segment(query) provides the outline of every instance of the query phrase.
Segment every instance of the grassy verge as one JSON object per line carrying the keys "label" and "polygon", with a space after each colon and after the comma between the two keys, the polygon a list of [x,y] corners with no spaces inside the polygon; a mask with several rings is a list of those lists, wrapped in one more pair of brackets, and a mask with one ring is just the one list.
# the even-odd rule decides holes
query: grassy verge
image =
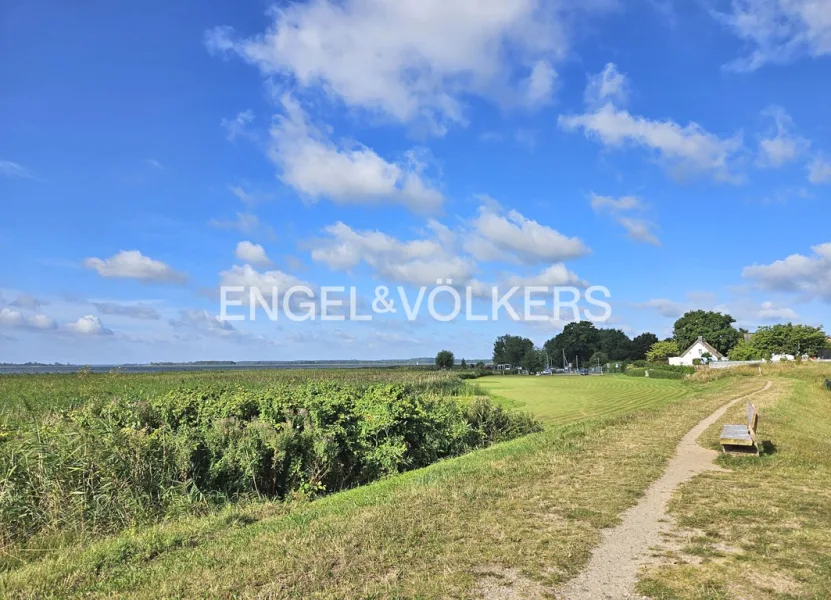
{"label": "grassy verge", "polygon": [[[831,367],[791,367],[766,370],[775,377],[773,392],[757,397],[760,413],[759,434],[768,450],[761,458],[722,456],[718,462],[730,472],[705,474],[682,486],[669,508],[678,525],[676,549],[643,574],[639,586],[641,592],[658,599],[826,599],[831,597],[831,435],[831,394],[821,386],[824,377],[831,375]],[[722,423],[743,423],[745,406],[735,407],[701,439],[701,443],[716,447]]]}
{"label": "grassy verge", "polygon": [[704,416],[728,400],[762,387],[760,378],[740,378],[701,384],[688,396],[639,413],[553,427],[539,433],[309,503],[283,505],[263,504],[228,509],[217,515],[162,524],[86,545],[50,553],[39,560],[30,560],[0,574],[0,597],[166,597],[395,598],[476,597],[485,585],[497,587],[525,582],[549,588],[570,578],[584,566],[603,528],[617,524],[620,512],[635,503],[649,483],[660,475],[679,438]]}

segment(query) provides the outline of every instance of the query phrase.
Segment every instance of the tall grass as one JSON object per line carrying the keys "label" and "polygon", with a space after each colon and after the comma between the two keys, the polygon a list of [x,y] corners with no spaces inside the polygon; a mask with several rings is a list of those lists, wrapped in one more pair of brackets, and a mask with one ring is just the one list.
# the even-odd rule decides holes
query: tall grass
{"label": "tall grass", "polygon": [[[136,375],[12,378],[24,401],[7,421],[0,443],[0,542],[11,543],[47,533],[111,531],[184,512],[202,511],[245,498],[313,496],[355,486],[540,429],[531,416],[503,411],[483,398],[467,398],[468,384],[446,374],[367,372],[363,378],[353,372],[330,373],[306,372],[275,375],[205,375],[181,378]],[[49,390],[57,383],[66,383],[55,410],[50,407],[48,396],[37,396],[32,390]],[[6,391],[13,385],[3,380]]]}

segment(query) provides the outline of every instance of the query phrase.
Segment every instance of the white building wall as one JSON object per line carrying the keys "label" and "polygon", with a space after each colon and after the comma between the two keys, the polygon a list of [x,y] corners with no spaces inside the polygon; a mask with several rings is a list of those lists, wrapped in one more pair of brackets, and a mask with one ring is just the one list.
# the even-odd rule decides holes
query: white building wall
{"label": "white building wall", "polygon": [[693,366],[693,359],[700,359],[702,355],[709,352],[705,345],[699,341],[696,341],[684,354],[679,357],[673,357],[669,358],[669,364],[674,365]]}

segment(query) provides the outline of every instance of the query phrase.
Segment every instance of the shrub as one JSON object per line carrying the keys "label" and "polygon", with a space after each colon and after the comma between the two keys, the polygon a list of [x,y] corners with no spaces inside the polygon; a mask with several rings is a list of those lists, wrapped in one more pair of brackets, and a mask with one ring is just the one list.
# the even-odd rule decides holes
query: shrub
{"label": "shrub", "polygon": [[456,378],[435,380],[428,384],[378,383],[364,386],[323,380],[304,383],[281,383],[252,390],[239,387],[213,386],[180,389],[144,399],[92,401],[74,409],[19,426],[0,441],[0,542],[23,538],[48,530],[113,530],[181,511],[252,497],[287,498],[295,494],[315,495],[347,488],[540,429],[539,424],[527,415],[506,412],[483,398],[470,402],[456,396],[466,385]]}

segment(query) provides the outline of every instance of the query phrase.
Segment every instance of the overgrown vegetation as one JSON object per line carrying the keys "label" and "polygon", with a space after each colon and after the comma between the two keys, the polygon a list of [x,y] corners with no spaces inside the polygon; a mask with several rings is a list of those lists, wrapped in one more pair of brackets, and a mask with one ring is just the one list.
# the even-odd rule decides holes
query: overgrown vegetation
{"label": "overgrown vegetation", "polygon": [[[604,377],[488,377],[480,385],[561,382],[570,386],[607,385],[606,399],[628,398],[629,414],[550,427],[544,431],[310,502],[239,504],[201,518],[178,519],[75,547],[51,551],[35,562],[21,551],[7,554],[8,570],[0,575],[0,597],[129,597],[137,598],[177,597],[372,598],[481,598],[483,581],[508,596],[507,579],[511,572],[543,590],[553,590],[582,569],[603,528],[616,524],[620,512],[636,502],[649,482],[658,477],[681,435],[718,405],[762,386],[762,381],[750,378],[690,386],[683,382]],[[655,403],[645,412],[636,413],[635,395],[654,388]],[[570,395],[554,395],[539,401],[555,408]],[[683,389],[678,401],[668,400],[671,391]]]}
{"label": "overgrown vegetation", "polygon": [[[317,495],[360,485],[388,475],[428,465],[437,460],[538,430],[540,426],[528,415],[506,412],[485,398],[467,398],[468,387],[456,377],[387,372],[379,383],[377,374],[359,382],[353,373],[328,374],[307,373],[282,375],[225,374],[227,382],[219,383],[215,374],[188,378],[189,385],[167,389],[169,382],[165,377],[149,376],[149,386],[142,375],[46,377],[75,389],[64,402],[69,408],[52,412],[45,396],[36,407],[32,387],[43,389],[40,377],[13,377],[2,381],[4,399],[22,395],[31,418],[24,418],[19,408],[7,422],[0,448],[0,542],[7,544],[47,532],[109,531],[170,515],[254,497],[285,499],[297,494]],[[113,395],[114,386],[132,393]]]}

